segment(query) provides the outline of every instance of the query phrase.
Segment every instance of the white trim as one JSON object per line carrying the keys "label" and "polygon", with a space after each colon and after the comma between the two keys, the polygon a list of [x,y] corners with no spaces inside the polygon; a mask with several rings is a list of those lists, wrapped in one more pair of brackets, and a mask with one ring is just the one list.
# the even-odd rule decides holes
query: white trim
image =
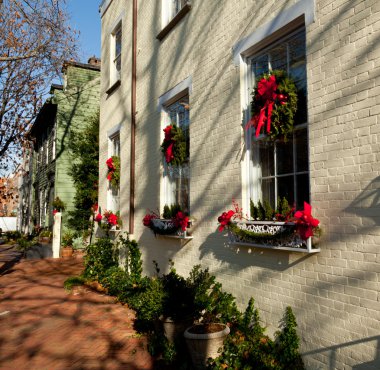
{"label": "white trim", "polygon": [[117,29],[120,23],[123,23],[123,19],[125,18],[125,10],[123,10],[120,14],[113,22],[108,28],[108,34],[114,34],[116,29]]}
{"label": "white trim", "polygon": [[243,57],[251,53],[250,49],[266,38],[287,25],[296,19],[304,15],[304,21],[305,27],[315,21],[315,7],[314,0],[301,0],[289,8],[281,11],[278,15],[268,22],[258,28],[252,33],[233,46],[233,61],[236,66],[241,66],[242,58]]}
{"label": "white trim", "polygon": [[191,94],[192,90],[192,77],[190,76],[184,80],[158,98],[158,111],[163,111],[164,104],[165,105],[167,105],[169,101],[173,99],[177,96],[183,93],[187,90],[189,95]]}
{"label": "white trim", "polygon": [[[162,130],[168,123],[168,115],[165,109],[167,105],[181,97],[181,95],[186,94],[190,96],[192,89],[192,77],[188,76],[185,80],[182,81],[162,95],[158,99],[158,110],[160,113],[160,115],[161,141],[164,137],[164,134]],[[160,213],[168,199],[168,194],[170,191],[168,181],[163,175],[164,173],[164,169],[162,165],[160,167],[160,197],[159,201]]]}
{"label": "white trim", "polygon": [[120,132],[122,127],[122,123],[119,124],[113,127],[109,130],[107,132],[107,138],[109,139],[115,134],[119,131]]}

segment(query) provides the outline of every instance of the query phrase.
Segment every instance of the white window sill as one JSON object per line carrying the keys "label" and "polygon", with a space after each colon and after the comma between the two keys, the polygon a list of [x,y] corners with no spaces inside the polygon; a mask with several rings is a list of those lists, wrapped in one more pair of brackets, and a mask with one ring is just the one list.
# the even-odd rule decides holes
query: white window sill
{"label": "white window sill", "polygon": [[106,90],[106,94],[110,95],[111,94],[121,85],[121,79],[116,80],[112,85],[111,83],[110,87]]}
{"label": "white window sill", "polygon": [[185,16],[191,9],[191,4],[189,0],[180,10],[169,22],[159,33],[156,37],[158,40],[162,41],[166,36]]}

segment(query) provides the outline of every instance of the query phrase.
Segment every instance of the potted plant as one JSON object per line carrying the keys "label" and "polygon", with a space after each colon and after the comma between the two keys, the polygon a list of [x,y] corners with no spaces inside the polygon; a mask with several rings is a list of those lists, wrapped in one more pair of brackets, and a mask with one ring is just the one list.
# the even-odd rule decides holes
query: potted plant
{"label": "potted plant", "polygon": [[169,342],[173,343],[178,338],[182,336],[186,328],[193,323],[194,309],[193,289],[192,288],[188,281],[177,273],[174,267],[174,263],[170,260],[170,270],[168,274],[164,274],[160,279],[162,283],[164,293],[162,305],[162,314],[160,317],[160,321],[162,322],[164,335],[165,335]]}
{"label": "potted plant", "polygon": [[188,279],[188,283],[192,288],[192,294],[196,323],[185,330],[184,335],[186,342],[193,364],[196,369],[203,369],[206,367],[208,358],[215,358],[219,355],[218,350],[223,347],[223,343],[230,331],[228,323],[235,320],[240,314],[237,308],[234,297],[230,294],[222,291],[222,285],[216,282],[215,277],[209,273],[208,269],[202,270],[199,265],[193,268]]}
{"label": "potted plant", "polygon": [[51,240],[52,236],[52,232],[48,230],[44,230],[40,232],[39,237],[40,242],[47,243],[49,243]]}
{"label": "potted plant", "polygon": [[62,249],[61,252],[61,256],[64,258],[71,258],[73,254],[73,249],[72,244],[73,246],[73,240],[74,236],[72,232],[69,230],[68,230],[63,234],[61,242]]}
{"label": "potted plant", "polygon": [[54,200],[52,204],[53,208],[55,212],[61,212],[65,210],[65,203],[57,196]]}

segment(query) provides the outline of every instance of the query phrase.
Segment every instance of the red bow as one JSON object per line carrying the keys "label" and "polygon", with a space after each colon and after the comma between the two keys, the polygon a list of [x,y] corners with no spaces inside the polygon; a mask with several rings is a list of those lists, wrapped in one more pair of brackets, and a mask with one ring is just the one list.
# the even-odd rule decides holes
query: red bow
{"label": "red bow", "polygon": [[253,125],[256,129],[255,137],[258,137],[260,133],[261,129],[264,125],[265,121],[268,123],[266,128],[268,135],[271,130],[271,117],[273,109],[273,106],[278,95],[276,92],[278,86],[276,82],[276,78],[273,74],[267,79],[263,78],[258,82],[256,99],[260,100],[265,102],[264,105],[261,109],[259,114],[251,118],[247,124],[246,129]]}
{"label": "red bow", "polygon": [[309,237],[313,236],[314,235],[313,230],[315,228],[319,225],[319,220],[312,217],[311,212],[312,207],[306,202],[304,202],[304,210],[302,211],[297,211],[294,215],[295,219],[296,217],[297,230],[303,240],[305,240]]}

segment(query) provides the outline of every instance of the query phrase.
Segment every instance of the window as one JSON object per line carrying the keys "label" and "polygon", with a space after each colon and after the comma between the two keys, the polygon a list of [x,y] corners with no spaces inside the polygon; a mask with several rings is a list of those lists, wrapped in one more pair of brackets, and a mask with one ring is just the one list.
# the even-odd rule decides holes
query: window
{"label": "window", "polygon": [[110,78],[111,86],[119,80],[120,80],[121,72],[121,62],[122,40],[122,23],[120,22],[111,34],[111,48],[110,53],[111,57]]}
{"label": "window", "polygon": [[163,197],[162,208],[165,204],[170,205],[179,204],[184,212],[190,212],[190,204],[189,200],[190,192],[190,176],[189,157],[190,141],[189,130],[190,126],[189,105],[189,95],[185,95],[174,102],[164,106],[164,127],[170,124],[175,124],[182,129],[186,140],[186,161],[180,166],[173,166],[166,164],[165,160],[163,160],[164,166]]}
{"label": "window", "polygon": [[[118,212],[120,209],[120,187],[112,186],[110,181],[108,186],[107,201],[107,209],[114,212]],[[120,132],[118,131],[109,136],[109,146],[108,150],[109,156],[107,157],[115,156],[120,157]]]}
{"label": "window", "polygon": [[257,79],[261,74],[270,70],[279,69],[286,70],[295,81],[298,91],[298,109],[295,120],[295,127],[293,135],[287,142],[275,141],[275,142],[263,140],[263,137],[255,138],[254,132],[250,133],[248,146],[251,150],[250,167],[250,184],[249,195],[254,202],[268,200],[272,206],[276,207],[277,199],[285,197],[291,204],[295,203],[297,207],[302,207],[304,201],[309,202],[309,171],[307,125],[306,72],[305,41],[305,30],[302,28],[285,37],[256,53],[248,59],[248,63],[251,88],[253,87]]}
{"label": "window", "polygon": [[191,9],[191,3],[187,0],[162,0],[162,30],[157,36],[158,40],[162,40]]}

